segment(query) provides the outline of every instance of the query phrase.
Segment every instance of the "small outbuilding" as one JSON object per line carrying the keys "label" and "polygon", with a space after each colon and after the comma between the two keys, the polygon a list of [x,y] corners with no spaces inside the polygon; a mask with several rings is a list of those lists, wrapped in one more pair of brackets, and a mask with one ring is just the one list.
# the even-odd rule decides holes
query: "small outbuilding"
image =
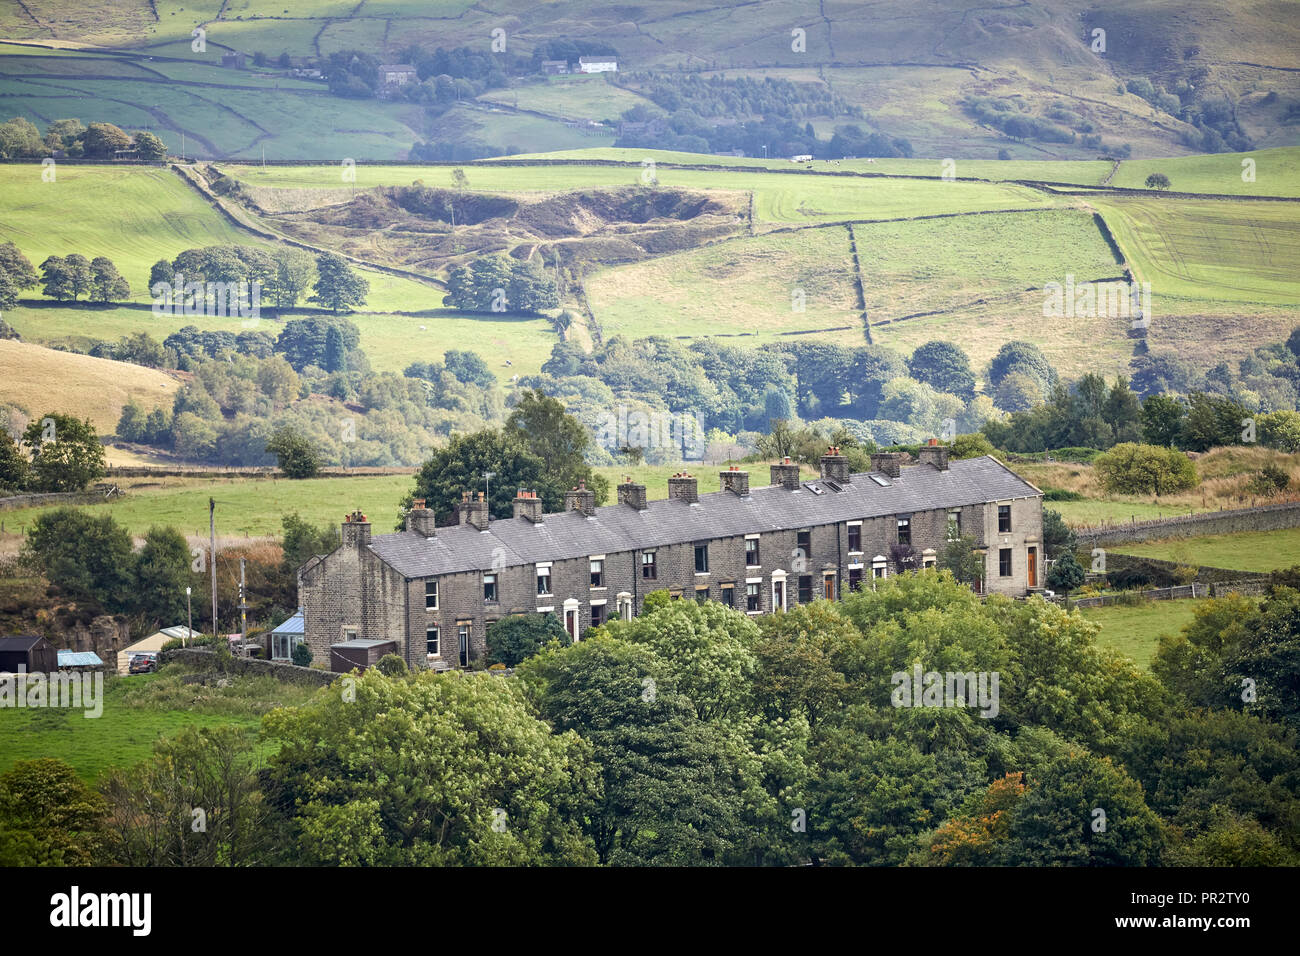
{"label": "small outbuilding", "polygon": [[352,639],[331,646],[330,651],[331,671],[335,673],[346,673],[354,669],[365,670],[372,666],[385,655],[397,653],[397,643],[393,640]]}
{"label": "small outbuilding", "polygon": [[294,649],[305,640],[304,613],[300,608],[297,612],[270,632],[270,659],[274,661],[292,661]]}
{"label": "small outbuilding", "polygon": [[82,652],[67,650],[58,650],[57,655],[58,670],[63,671],[94,671],[103,670],[105,666],[104,661],[95,652]]}
{"label": "small outbuilding", "polygon": [[163,646],[172,640],[183,639],[191,640],[200,636],[200,632],[190,630],[186,625],[179,625],[164,628],[123,648],[118,654],[117,663],[118,674],[127,674],[129,670],[129,663],[132,656],[141,653],[159,653]]}
{"label": "small outbuilding", "polygon": [[0,636],[0,672],[50,673],[58,669],[58,650],[43,636]]}

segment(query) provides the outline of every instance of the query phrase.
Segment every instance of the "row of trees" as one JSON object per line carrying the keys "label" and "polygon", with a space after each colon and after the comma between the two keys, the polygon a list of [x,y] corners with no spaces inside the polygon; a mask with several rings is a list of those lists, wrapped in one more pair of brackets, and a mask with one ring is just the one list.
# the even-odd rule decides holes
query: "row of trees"
{"label": "row of trees", "polygon": [[[1293,823],[1300,808],[1300,709],[1294,696],[1300,593],[1280,586],[1261,604],[1235,598],[1207,601],[1180,637],[1162,642],[1150,673],[1095,643],[1097,626],[1043,601],[981,600],[946,574],[930,572],[879,581],[878,588],[756,619],[728,608],[652,594],[638,619],[611,622],[569,647],[551,627],[495,642],[516,660],[515,676],[411,674],[396,657],[295,707],[277,709],[263,719],[263,735],[279,747],[262,758],[254,741],[234,729],[196,729],[157,745],[154,757],[89,789],[55,763],[20,763],[0,780],[0,863],[57,858],[66,863],[386,865],[833,865],[1250,866],[1300,863],[1300,841]],[[928,672],[1000,676],[996,698],[946,704],[899,693],[916,665]],[[208,808],[205,833],[185,825],[193,805]],[[23,801],[38,784],[53,799]]]}
{"label": "row of trees", "polygon": [[58,152],[73,158],[100,159],[131,158],[158,162],[167,157],[167,145],[156,135],[148,131],[140,131],[133,136],[113,124],[98,122],[86,126],[78,119],[61,119],[49,123],[44,134],[29,120],[19,117],[0,125],[0,158],[9,159],[48,157]]}
{"label": "row of trees", "polygon": [[450,270],[447,282],[448,293],[443,304],[465,311],[492,312],[539,312],[560,307],[560,299],[554,276],[535,261],[520,261],[501,256],[485,256]]}
{"label": "row of trees", "polygon": [[268,249],[260,246],[219,245],[184,250],[171,261],[160,260],[151,267],[149,287],[153,295],[198,297],[193,306],[208,305],[206,283],[246,284],[250,289],[256,282],[263,293],[279,308],[293,308],[310,290],[314,293],[307,300],[330,309],[336,313],[364,305],[369,291],[369,282],[355,271],[345,258],[332,253],[311,254],[296,248]]}

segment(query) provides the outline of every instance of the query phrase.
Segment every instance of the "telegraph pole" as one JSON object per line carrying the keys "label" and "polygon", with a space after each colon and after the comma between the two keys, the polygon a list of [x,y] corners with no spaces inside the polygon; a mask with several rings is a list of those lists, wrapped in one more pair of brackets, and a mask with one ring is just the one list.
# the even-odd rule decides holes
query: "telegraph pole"
{"label": "telegraph pole", "polygon": [[215,532],[215,499],[211,497],[209,503],[210,509],[210,544],[209,557],[211,568],[211,578],[212,618],[214,642],[218,639],[218,608]]}
{"label": "telegraph pole", "polygon": [[240,613],[241,641],[246,641],[247,632],[246,621],[246,611],[248,607],[245,595],[245,557],[240,557],[240,582],[239,589],[240,605],[239,603]]}

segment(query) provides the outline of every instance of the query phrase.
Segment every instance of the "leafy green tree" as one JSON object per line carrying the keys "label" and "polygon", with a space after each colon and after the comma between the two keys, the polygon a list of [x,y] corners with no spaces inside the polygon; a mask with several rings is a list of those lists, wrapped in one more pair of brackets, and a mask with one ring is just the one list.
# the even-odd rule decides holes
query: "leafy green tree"
{"label": "leafy green tree", "polygon": [[336,313],[343,309],[364,305],[369,291],[369,281],[354,271],[345,259],[335,253],[321,253],[316,260],[317,279],[312,288],[316,294],[308,300],[326,306]]}
{"label": "leafy green tree", "polygon": [[1171,185],[1168,177],[1162,173],[1152,173],[1145,179],[1145,186],[1150,189],[1155,189],[1159,191],[1167,190]]}
{"label": "leafy green tree", "polygon": [[652,649],[602,636],[560,650],[539,654],[523,663],[518,673],[536,701],[541,715],[558,732],[574,732],[590,743],[601,780],[597,798],[582,822],[601,862],[616,865],[715,865],[735,862],[746,838],[744,750],[720,725],[701,722],[688,699],[679,692],[665,663]]}
{"label": "leafy green tree", "polygon": [[1178,442],[1180,448],[1201,452],[1216,446],[1240,444],[1247,421],[1254,418],[1245,407],[1229,398],[1201,393],[1194,393],[1189,396],[1188,412]]}
{"label": "leafy green tree", "polygon": [[38,276],[31,263],[11,240],[0,244],[0,273],[4,273],[17,291],[21,291],[34,286],[38,284]]}
{"label": "leafy green tree", "polygon": [[105,257],[99,256],[90,262],[91,276],[90,298],[94,301],[102,303],[124,300],[130,296],[130,289],[128,284],[111,261]]}
{"label": "leafy green tree", "polygon": [[1160,394],[1148,396],[1142,403],[1142,440],[1147,443],[1171,448],[1175,446],[1182,432],[1183,424],[1187,414],[1186,405],[1174,398]]}
{"label": "leafy green tree", "polygon": [[344,318],[323,319],[309,318],[288,320],[275,340],[275,351],[282,354],[295,371],[302,372],[307,366],[314,365],[324,369],[326,362],[328,330],[336,325],[342,335],[344,346],[349,352],[358,348],[360,340],[360,330],[353,322]]}
{"label": "leafy green tree", "polygon": [[15,491],[25,488],[29,479],[30,467],[29,461],[22,453],[19,446],[7,431],[0,430],[0,487]]}
{"label": "leafy green tree", "polygon": [[446,352],[444,356],[444,365],[459,381],[483,388],[494,388],[497,384],[497,379],[480,356],[474,351],[453,349]]}
{"label": "leafy green tree", "polygon": [[277,250],[273,255],[274,270],[265,283],[264,292],[269,295],[278,308],[293,308],[311,286],[316,272],[315,262],[311,255],[303,250],[289,248]]}
{"label": "leafy green tree", "polygon": [[339,546],[339,532],[335,527],[328,525],[316,526],[304,520],[296,511],[282,516],[281,522],[283,531],[282,544],[283,557],[281,566],[282,574],[293,575],[303,565],[313,557],[330,553]]}
{"label": "leafy green tree", "polygon": [[290,817],[300,863],[322,865],[589,865],[597,861],[591,842],[579,829],[590,816],[599,790],[591,747],[573,733],[557,732],[531,713],[519,685],[486,675],[440,675],[425,671],[397,681],[371,669],[355,678],[348,694],[324,691],[303,706],[276,710],[264,717],[264,734],[281,742],[269,765],[268,799]]}
{"label": "leafy green tree", "polygon": [[31,467],[31,483],[40,491],[80,491],[107,473],[103,447],[89,419],[79,420],[72,416],[55,413],[50,413],[29,423],[23,434],[22,443],[32,456]]}
{"label": "leafy green tree", "polygon": [[520,444],[514,436],[497,430],[488,429],[467,435],[452,435],[447,444],[434,452],[417,473],[414,491],[400,502],[403,513],[410,508],[414,498],[423,498],[445,523],[456,523],[457,508],[465,492],[475,492],[484,485],[484,475],[488,470],[495,473],[490,486],[489,513],[496,519],[513,515],[513,498],[519,488],[531,489],[539,485],[545,470],[543,461]]}
{"label": "leafy green tree", "polygon": [[948,542],[940,553],[936,563],[937,567],[952,574],[955,580],[968,586],[984,577],[985,570],[983,557],[975,551],[976,539],[970,535],[963,535],[959,538]]}
{"label": "leafy green tree", "polygon": [[95,600],[111,613],[123,612],[133,607],[135,582],[132,572],[135,563],[130,535],[108,515],[96,516],[81,510],[64,507],[42,514],[33,523],[27,534],[23,551],[51,582],[75,595]]}
{"label": "leafy green tree", "polygon": [[957,435],[951,442],[950,455],[955,460],[972,458],[995,454],[996,449],[986,436],[980,433]]}
{"label": "leafy green tree", "polygon": [[411,672],[403,659],[397,653],[390,653],[380,658],[374,665],[378,672],[389,678],[399,678],[407,675]]}
{"label": "leafy green tree", "polygon": [[328,372],[347,372],[347,359],[346,348],[341,330],[335,325],[330,325],[326,331],[324,364],[323,368]]}
{"label": "leafy green tree", "polygon": [[153,162],[158,162],[166,159],[168,154],[167,146],[158,136],[148,131],[142,131],[135,134],[133,144],[140,159]]}
{"label": "leafy green tree", "polygon": [[266,450],[276,456],[279,468],[286,477],[293,479],[312,478],[319,474],[322,464],[316,443],[303,433],[287,426],[276,430],[271,439],[266,444]]}
{"label": "leafy green tree", "polygon": [[[505,437],[542,462],[543,468],[533,488],[542,496],[545,510],[556,511],[562,509],[565,492],[581,484],[592,490],[597,504],[603,504],[608,498],[609,483],[605,477],[595,472],[587,463],[587,455],[591,448],[591,433],[576,419],[568,414],[562,402],[534,388],[524,392],[507,418],[502,430]],[[527,486],[514,485],[510,489],[512,498],[514,488]]]}
{"label": "leafy green tree", "polygon": [[1050,588],[1064,594],[1068,603],[1069,594],[1081,587],[1086,578],[1086,573],[1076,560],[1072,551],[1066,551],[1055,560],[1047,575],[1047,583]]}
{"label": "leafy green tree", "polygon": [[970,365],[969,357],[958,345],[943,341],[931,341],[922,345],[915,350],[908,362],[908,369],[913,378],[931,386],[937,391],[956,395],[967,401],[974,397],[976,379]]}
{"label": "leafy green tree", "polygon": [[815,602],[799,606],[787,613],[763,616],[758,622],[761,636],[754,646],[757,669],[754,685],[755,701],[768,720],[789,720],[801,714],[814,729],[822,719],[843,705],[849,690],[846,678],[836,664],[853,655],[861,641],[861,635],[833,603]]}
{"label": "leafy green tree", "polygon": [[144,542],[133,563],[135,609],[141,614],[161,626],[169,626],[184,619],[186,608],[184,590],[189,581],[191,554],[184,536],[173,527],[151,527],[146,533]]}
{"label": "leafy green tree", "polygon": [[1022,374],[1033,380],[1037,386],[1040,396],[1049,394],[1057,378],[1056,373],[1039,347],[1023,341],[1015,341],[1006,344],[1000,349],[991,362],[988,371],[988,382],[995,390],[1011,374]]}
{"label": "leafy green tree", "polygon": [[1077,752],[1050,765],[1030,780],[1028,791],[1012,813],[1008,834],[1009,857],[1019,865],[1050,866],[1146,866],[1158,864],[1166,839],[1161,822],[1144,801],[1141,786],[1107,759]]}
{"label": "leafy green tree", "polygon": [[75,299],[73,281],[71,271],[65,258],[57,256],[50,256],[40,264],[42,289],[43,294],[58,301],[69,301]]}
{"label": "leafy green tree", "polygon": [[996,407],[1008,412],[1020,412],[1029,410],[1043,401],[1044,394],[1037,380],[1032,376],[1019,372],[1012,372],[1003,377],[995,389],[993,398]]}
{"label": "leafy green tree", "polygon": [[499,663],[513,668],[524,660],[535,655],[552,640],[556,641],[562,646],[569,646],[572,642],[571,637],[554,613],[512,615],[497,621],[489,629],[487,635],[487,654],[489,664]]}
{"label": "leafy green tree", "polygon": [[74,302],[81,294],[87,294],[93,289],[94,275],[90,261],[80,254],[74,252],[64,259],[68,286]]}
{"label": "leafy green tree", "polygon": [[[109,807],[107,858],[120,866],[243,866],[277,861],[275,841],[279,835],[258,784],[259,761],[253,738],[239,726],[188,727],[173,737],[157,740],[151,757],[129,769],[112,771],[100,786]],[[195,826],[195,810],[202,811],[202,826]]]}
{"label": "leafy green tree", "polygon": [[104,822],[106,806],[100,795],[85,785],[71,766],[53,757],[18,761],[0,777],[0,866],[11,867],[52,866],[59,867],[97,865],[105,841]]}
{"label": "leafy green tree", "polygon": [[1285,409],[1255,416],[1259,441],[1267,446],[1291,454],[1300,451],[1300,413]]}
{"label": "leafy green tree", "polygon": [[313,654],[309,646],[304,642],[295,645],[292,652],[292,663],[297,666],[304,667],[310,666],[313,658]]}
{"label": "leafy green tree", "polygon": [[1044,509],[1042,515],[1042,536],[1044,559],[1053,560],[1066,553],[1073,554],[1077,546],[1077,536],[1065,521],[1061,513],[1053,509]]}
{"label": "leafy green tree", "polygon": [[133,144],[132,137],[120,128],[110,123],[97,122],[89,124],[81,138],[86,157],[110,159],[114,158],[117,151],[130,149]]}
{"label": "leafy green tree", "polygon": [[1107,493],[1128,494],[1168,494],[1194,487],[1199,480],[1194,466],[1184,453],[1166,447],[1128,443],[1123,443],[1115,446],[1095,460],[1094,469]]}

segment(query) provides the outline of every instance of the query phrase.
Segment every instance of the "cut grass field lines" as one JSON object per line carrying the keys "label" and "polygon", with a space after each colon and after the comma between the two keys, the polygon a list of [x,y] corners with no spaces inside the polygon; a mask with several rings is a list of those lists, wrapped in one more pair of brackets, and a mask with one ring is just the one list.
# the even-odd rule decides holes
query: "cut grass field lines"
{"label": "cut grass field lines", "polygon": [[1108,197],[1090,200],[1105,216],[1137,277],[1151,283],[1155,315],[1160,315],[1159,295],[1165,294],[1200,299],[1280,305],[1300,305],[1300,276],[1295,267],[1300,258],[1300,203],[1253,201],[1220,201],[1155,197]]}

